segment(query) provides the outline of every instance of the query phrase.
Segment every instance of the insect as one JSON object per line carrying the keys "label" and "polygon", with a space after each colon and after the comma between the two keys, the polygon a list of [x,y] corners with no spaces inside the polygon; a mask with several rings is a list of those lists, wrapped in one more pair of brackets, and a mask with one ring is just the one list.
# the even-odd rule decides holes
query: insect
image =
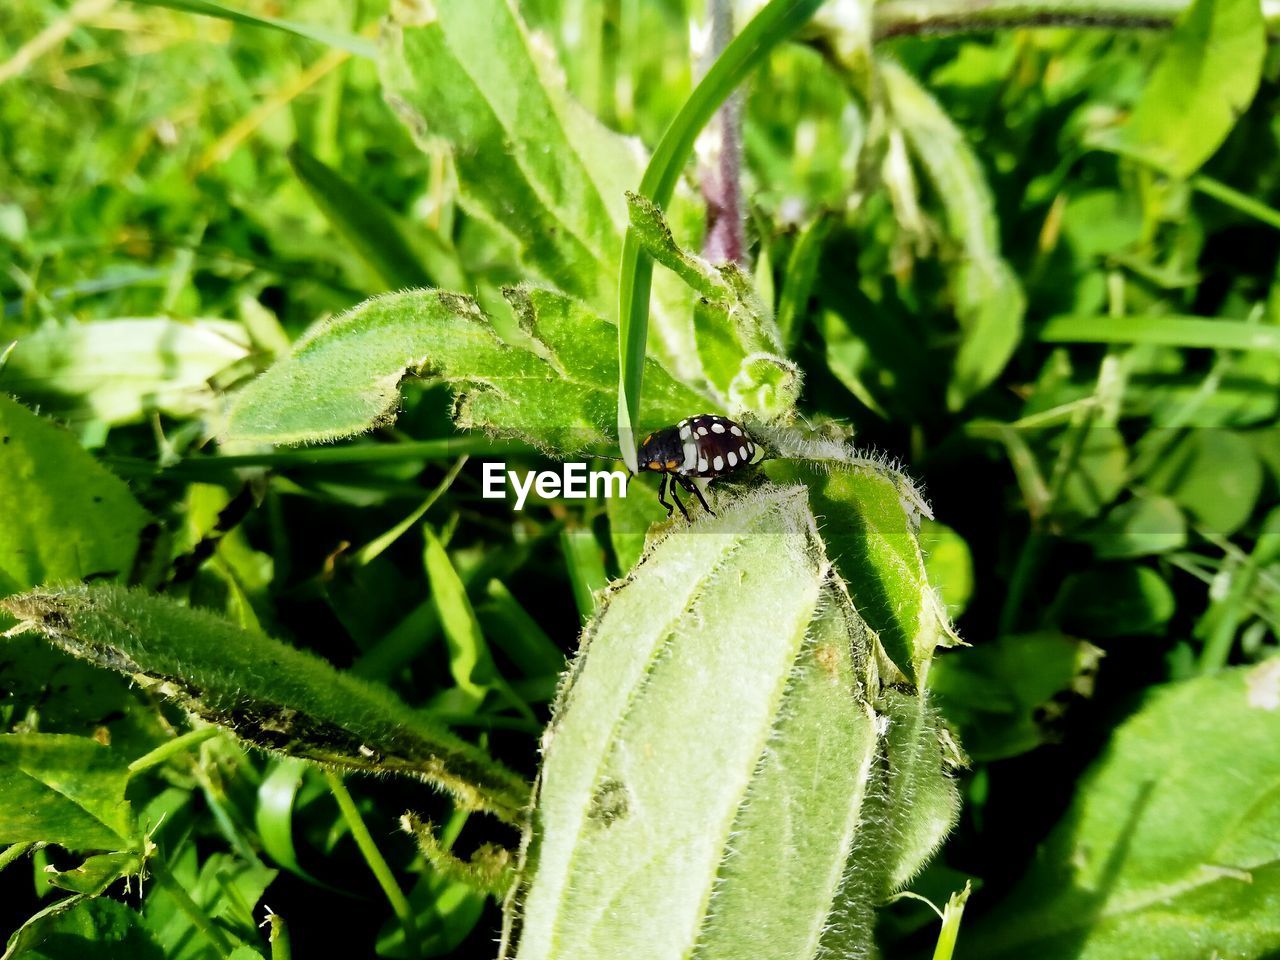
{"label": "insect", "polygon": [[688,520],[688,514],[676,491],[678,486],[695,495],[703,508],[714,515],[692,478],[715,478],[750,464],[757,453],[757,446],[743,428],[732,420],[717,415],[703,414],[680,421],[677,425],[659,430],[646,437],[638,449],[637,457],[640,469],[663,473],[657,496],[670,517],[674,509],[664,496],[669,487],[675,505]]}

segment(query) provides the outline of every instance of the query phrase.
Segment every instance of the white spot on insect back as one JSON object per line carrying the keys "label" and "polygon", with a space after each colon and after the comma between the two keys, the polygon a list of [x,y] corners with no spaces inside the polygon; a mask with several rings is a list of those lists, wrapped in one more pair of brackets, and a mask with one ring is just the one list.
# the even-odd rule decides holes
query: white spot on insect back
{"label": "white spot on insect back", "polygon": [[706,472],[708,469],[708,462],[705,457],[701,457],[698,461],[698,472]]}
{"label": "white spot on insect back", "polygon": [[715,471],[721,471],[724,466],[724,458],[721,456],[716,456],[712,462],[712,466]]}
{"label": "white spot on insect back", "polygon": [[688,441],[683,445],[684,461],[681,468],[685,471],[692,470],[697,460],[697,449],[695,443]]}
{"label": "white spot on insect back", "polygon": [[739,455],[744,462],[748,461],[750,458],[750,454],[746,445],[739,447]]}
{"label": "white spot on insect back", "polygon": [[723,424],[717,421],[712,423],[711,429],[714,433],[721,434],[725,432],[725,428]]}
{"label": "white spot on insect back", "polygon": [[683,424],[681,426],[679,435],[682,440],[689,440],[691,436],[691,428]]}
{"label": "white spot on insect back", "polygon": [[705,437],[708,433],[708,429],[704,426],[700,426],[697,430],[698,434]]}
{"label": "white spot on insect back", "polygon": [[742,436],[742,430],[736,425],[731,425],[729,429],[731,434],[735,436]]}
{"label": "white spot on insect back", "polygon": [[730,467],[736,466],[738,459],[737,454],[731,451],[727,455],[727,462]]}

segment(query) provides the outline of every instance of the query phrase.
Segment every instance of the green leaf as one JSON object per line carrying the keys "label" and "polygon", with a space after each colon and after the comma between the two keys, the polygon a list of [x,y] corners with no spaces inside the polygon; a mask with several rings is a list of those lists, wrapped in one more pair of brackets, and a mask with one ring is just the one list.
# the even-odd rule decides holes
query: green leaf
{"label": "green leaf", "polygon": [[0,595],[50,582],[76,580],[93,575],[126,578],[132,572],[138,552],[140,538],[150,519],[124,483],[99,465],[66,431],[0,393],[0,517]]}
{"label": "green leaf", "polygon": [[53,842],[72,850],[127,851],[135,846],[138,839],[131,808],[124,796],[129,776],[127,765],[110,749],[92,739],[60,734],[0,734],[0,843],[29,842]]}
{"label": "green leaf", "polygon": [[894,125],[900,130],[933,186],[933,192],[943,209],[947,232],[959,249],[949,266],[956,312],[962,336],[947,391],[949,409],[958,410],[1002,372],[1021,336],[1025,300],[1020,283],[1000,251],[999,226],[991,193],[977,156],[954,123],[912,75],[892,60],[879,58],[879,70]]}
{"label": "green leaf", "polygon": [[444,275],[432,276],[409,243],[397,218],[379,202],[296,143],[289,149],[288,160],[313,200],[336,230],[383,282],[387,290],[438,285],[461,289],[465,282],[455,259],[437,237],[435,263],[445,269]]}
{"label": "green leaf", "polygon": [[[360,433],[394,417],[400,381],[409,374],[434,375],[446,380],[459,396],[454,415],[460,427],[525,439],[560,455],[613,449],[616,329],[565,295],[536,288],[514,288],[503,291],[532,342],[515,347],[500,340],[474,299],[441,291],[410,291],[376,298],[317,326],[299,340],[291,354],[241,391],[232,403],[226,435],[227,441],[284,444],[323,441]],[[677,382],[655,361],[648,362],[653,393],[651,429],[671,424],[708,404],[708,399]]]}
{"label": "green leaf", "polygon": [[214,319],[178,320],[158,317],[98,320],[81,323],[48,322],[31,335],[21,338],[0,374],[0,390],[8,390],[27,401],[40,404],[41,409],[75,421],[97,419],[110,426],[139,422],[153,411],[181,418],[204,414],[220,397],[212,385],[218,376],[249,355],[249,338],[240,324]]}
{"label": "green leaf", "polygon": [[1176,601],[1172,590],[1159,573],[1147,567],[1126,564],[1102,566],[1072,574],[1063,583],[1052,610],[1063,630],[1080,636],[1102,638],[1132,634],[1159,633],[1175,612]]}
{"label": "green leaf", "polygon": [[1258,90],[1266,51],[1266,28],[1259,0],[1194,0],[1179,17],[1163,54],[1126,125],[1097,139],[1096,145],[1134,157],[1178,177],[1188,177],[1216,152]]}
{"label": "green leaf", "polygon": [[165,955],[147,932],[138,913],[123,904],[108,898],[89,899],[79,895],[59,901],[40,911],[11,936],[3,960],[83,960],[88,957],[116,960],[162,960]]}
{"label": "green leaf", "polygon": [[[523,878],[514,898],[520,920],[518,956],[530,960],[592,955],[792,958],[814,956],[824,936],[840,936],[845,949],[870,942],[858,872],[847,873],[877,744],[875,716],[865,695],[871,648],[864,626],[828,574],[802,487],[766,487],[655,543],[629,578],[609,592],[601,612],[589,628],[544,741],[544,762]],[[849,912],[859,917],[853,930],[842,924]]]}
{"label": "green leaf", "polygon": [[117,880],[138,874],[143,868],[143,856],[136,852],[119,852],[90,856],[76,868],[58,871],[51,867],[45,869],[46,879],[52,886],[91,897],[101,895]]}
{"label": "green leaf", "polygon": [[751,278],[735,263],[713,265],[679,246],[657,205],[637,194],[627,193],[631,225],[641,246],[655,261],[671,270],[697,294],[695,325],[702,372],[723,406],[736,415],[749,413],[768,420],[784,418],[793,411],[802,382],[799,368],[782,355],[782,342],[776,323],[756,293]]}
{"label": "green leaf", "polygon": [[953,619],[959,616],[967,606],[974,587],[974,573],[972,556],[967,543],[955,530],[933,519],[923,517],[918,538],[925,562],[926,575],[930,584],[937,590],[949,616]]}
{"label": "green leaf", "polygon": [[[237,949],[252,949],[248,945],[258,943],[257,919],[253,911],[278,873],[259,862],[248,862],[226,853],[214,853],[197,866],[193,846],[172,866],[174,881],[182,886],[195,905],[205,913],[218,929],[232,937]],[[148,892],[143,904],[144,920],[154,940],[163,949],[166,960],[202,960],[209,955],[209,942],[186,910],[182,909],[167,885],[159,884]]]}
{"label": "green leaf", "polygon": [[1061,717],[1069,696],[1090,694],[1102,651],[1088,643],[1051,630],[1007,636],[937,657],[930,670],[929,687],[946,719],[963,733],[964,748],[975,760],[990,761],[1025,753],[1054,738],[1053,722]]}
{"label": "green leaf", "polygon": [[1,601],[4,609],[66,652],[125,674],[144,687],[175,700],[199,718],[228,728],[243,740],[264,749],[358,770],[416,776],[449,791],[462,805],[512,818],[525,802],[524,782],[473,746],[434,725],[399,701],[389,690],[338,671],[318,657],[256,633],[248,632],[206,612],[185,608],[168,599],[103,584],[35,592]]}
{"label": "green leaf", "polygon": [[1280,327],[1231,320],[1161,315],[1143,316],[1100,317],[1066,315],[1051,318],[1040,331],[1040,340],[1052,343],[1141,343],[1196,348],[1268,352],[1280,354]]}
{"label": "green leaf", "polygon": [[804,483],[821,527],[831,561],[845,582],[858,611],[876,634],[886,656],[911,683],[919,684],[936,647],[958,642],[942,603],[930,585],[918,539],[918,524],[925,505],[908,478],[885,464],[859,456],[847,446],[832,442],[799,440],[785,431],[765,431],[753,426],[754,436],[771,447],[778,459],[764,461],[764,473],[777,482]]}
{"label": "green leaf", "polygon": [[467,211],[507,237],[520,252],[524,267],[607,315],[611,315],[625,216],[623,192],[638,183],[642,158],[633,143],[604,127],[566,94],[555,64],[534,43],[512,4],[497,0],[438,0],[426,7],[401,6],[396,14],[404,18],[384,28],[380,66],[386,99],[418,138],[445,142],[451,147],[462,199]]}
{"label": "green leaf", "polygon": [[238,23],[277,30],[319,42],[364,58],[375,57],[376,49],[373,43],[361,37],[311,24],[259,15],[213,0],[133,0],[140,4],[161,7],[213,17]]}
{"label": "green leaf", "polygon": [[1152,491],[1166,495],[1185,510],[1206,531],[1228,537],[1239,529],[1250,517],[1262,492],[1263,469],[1254,448],[1244,436],[1225,429],[1192,430],[1158,460],[1145,479]]}
{"label": "green leaf", "polygon": [[1247,958],[1271,956],[1280,948],[1280,755],[1280,672],[1271,662],[1153,689],[1138,712],[1116,729],[1105,752],[1080,783],[1071,807],[1011,896],[964,938],[960,957],[1035,957],[1041,960],[1126,960],[1136,957],[1195,960],[1211,955]]}
{"label": "green leaf", "polygon": [[1111,509],[1099,522],[1074,535],[1091,545],[1099,559],[1122,559],[1169,552],[1183,546],[1187,541],[1186,520],[1182,511],[1172,499],[1162,496],[1140,496],[1122,503]]}

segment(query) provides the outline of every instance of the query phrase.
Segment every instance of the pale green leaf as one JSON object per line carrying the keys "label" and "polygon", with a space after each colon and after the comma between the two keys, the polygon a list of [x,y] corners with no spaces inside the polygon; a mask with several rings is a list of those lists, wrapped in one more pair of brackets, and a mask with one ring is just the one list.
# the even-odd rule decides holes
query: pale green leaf
{"label": "pale green leaf", "polygon": [[66,652],[128,675],[138,684],[175,700],[202,720],[229,728],[240,738],[260,748],[358,770],[416,776],[449,791],[464,805],[511,818],[524,802],[525,786],[519,777],[493,762],[478,749],[432,724],[398,700],[389,690],[339,671],[318,657],[165,598],[104,584],[35,592],[2,601],[5,610]]}
{"label": "pale green leaf", "polygon": [[0,539],[0,595],[50,582],[76,580],[93,575],[127,578],[134,566],[141,534],[150,519],[123,482],[99,465],[68,432],[0,393]]}
{"label": "pale green leaf", "polygon": [[[441,291],[409,291],[375,298],[312,329],[295,346],[293,352],[240,392],[232,405],[225,439],[238,442],[303,443],[344,437],[368,430],[394,416],[400,381],[409,374],[432,375],[446,380],[460,397],[454,413],[459,426],[527,440],[561,454],[612,450],[616,398],[616,328],[565,295],[542,289],[512,288],[504,292],[531,340],[515,347],[500,339],[474,299]],[[679,383],[655,361],[648,362],[650,429],[671,424],[707,406],[707,399]]]}
{"label": "pale green leaf", "polygon": [[360,36],[329,29],[319,25],[255,14],[240,7],[212,0],[133,0],[140,4],[166,8],[203,15],[238,23],[277,30],[315,41],[350,53],[363,58],[372,58],[377,51],[372,42]]}
{"label": "pale green leaf", "polygon": [[42,410],[74,420],[96,419],[110,425],[139,422],[152,411],[182,418],[204,414],[218,401],[219,394],[211,384],[219,375],[249,355],[249,337],[238,323],[211,319],[180,320],[156,317],[98,320],[81,323],[50,322],[20,340],[0,374],[0,388],[41,406]]}
{"label": "pale green leaf", "polygon": [[[235,950],[252,949],[247,945],[258,941],[257,922],[253,911],[278,873],[259,862],[248,862],[224,852],[210,854],[196,871],[195,857],[189,854],[171,865],[175,881],[182,885],[193,902],[225,933],[237,944]],[[160,884],[149,890],[143,902],[143,917],[152,937],[163,949],[166,960],[202,960],[209,956],[210,942],[176,901],[167,885]]]}
{"label": "pale green leaf", "polygon": [[721,956],[767,959],[813,957],[838,927],[844,949],[869,945],[868,903],[856,872],[848,872],[878,737],[867,688],[871,646],[858,617],[828,572],[803,488],[766,487],[656,542],[630,576],[607,594],[601,612],[588,629],[544,741],[544,762],[530,842],[509,917],[519,919],[519,958]]}
{"label": "pale green leaf", "polygon": [[124,795],[129,775],[126,763],[107,747],[90,738],[59,734],[0,734],[0,845],[18,842],[52,842],[73,850],[125,851],[133,847],[137,840],[132,810]]}
{"label": "pale green leaf", "polygon": [[57,870],[51,867],[45,869],[45,878],[48,883],[57,888],[89,896],[100,896],[117,880],[138,874],[143,869],[143,856],[137,852],[117,852],[101,854],[89,857],[77,867],[66,870]]}
{"label": "pale green leaf", "polygon": [[1081,782],[1070,809],[1014,892],[962,941],[961,957],[1036,958],[1040,960],[1129,960],[1136,957],[1158,957],[1162,960],[1202,960],[1206,957],[1262,958],[1280,951],[1280,750],[1280,672],[1274,659],[1261,664],[1154,689],[1137,712],[1117,729],[1103,754]]}
{"label": "pale green leaf", "polygon": [[958,249],[949,264],[954,301],[962,336],[947,392],[948,407],[958,409],[994,380],[1006,366],[1020,338],[1026,302],[1020,283],[1000,251],[999,226],[991,193],[977,155],[948,115],[910,73],[890,59],[879,59],[879,72],[894,125],[900,130],[932,186],[934,196],[943,209],[946,230]]}
{"label": "pale green leaf", "polygon": [[1188,177],[1216,152],[1257,92],[1266,52],[1266,30],[1260,0],[1194,0],[1178,19],[1164,51],[1127,124],[1108,136],[1098,137],[1097,146],[1130,155],[1179,177]]}

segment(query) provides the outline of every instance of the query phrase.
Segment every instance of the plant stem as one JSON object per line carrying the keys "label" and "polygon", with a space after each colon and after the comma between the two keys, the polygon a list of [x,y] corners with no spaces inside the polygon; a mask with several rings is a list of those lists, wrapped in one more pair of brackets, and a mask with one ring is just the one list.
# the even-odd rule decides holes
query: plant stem
{"label": "plant stem", "polygon": [[[770,0],[716,60],[668,127],[651,158],[637,191],[662,208],[668,204],[699,132],[744,79],[772,50],[798,30],[821,4],[822,0]],[[648,331],[648,320],[653,262],[642,250],[634,230],[628,229],[625,236],[620,267],[619,292],[619,378],[618,411],[619,442],[624,461],[633,473],[637,471],[634,425],[638,418]]]}
{"label": "plant stem", "polygon": [[128,769],[131,775],[135,775],[146,770],[163,763],[172,757],[219,735],[222,731],[218,726],[209,726],[187,732],[170,740],[130,763]]}
{"label": "plant stem", "polygon": [[2,870],[24,854],[34,846],[34,842],[19,842],[11,845],[0,851],[0,870]]}
{"label": "plant stem", "polygon": [[338,774],[325,768],[324,776],[357,845],[392,907],[404,930],[406,946],[413,957],[421,956],[419,936],[410,904],[398,884],[389,866],[379,851],[354,802]]}
{"label": "plant stem", "polygon": [[[1123,0],[1109,3],[1096,0],[987,0],[979,5],[969,0],[887,0],[873,7],[873,38],[878,41],[903,36],[949,34],[1024,27],[1092,27],[1162,29],[1170,27],[1189,5],[1189,0]],[[1264,0],[1262,13],[1270,26],[1280,20],[1280,2]]]}
{"label": "plant stem", "polygon": [[[714,170],[708,169],[703,172],[701,186],[706,205],[707,230],[702,254],[713,262],[729,262],[746,263],[745,215],[741,189],[743,96],[741,91],[736,91],[725,100],[713,122],[719,129],[719,146]],[[714,63],[732,40],[734,30],[733,11],[730,0],[708,0],[707,13],[710,38],[707,59],[708,63]]]}
{"label": "plant stem", "polygon": [[287,924],[279,914],[271,913],[268,918],[270,924],[269,933],[269,941],[271,948],[271,960],[291,960],[291,943]]}
{"label": "plant stem", "polygon": [[150,862],[150,868],[157,881],[174,899],[179,908],[216,948],[225,959],[232,952],[233,946],[227,936],[192,898],[188,892],[173,876],[160,858],[153,858]]}
{"label": "plant stem", "polygon": [[1189,182],[1194,189],[1268,225],[1280,229],[1280,212],[1260,202],[1254,198],[1218,181],[1203,175],[1197,175]]}

